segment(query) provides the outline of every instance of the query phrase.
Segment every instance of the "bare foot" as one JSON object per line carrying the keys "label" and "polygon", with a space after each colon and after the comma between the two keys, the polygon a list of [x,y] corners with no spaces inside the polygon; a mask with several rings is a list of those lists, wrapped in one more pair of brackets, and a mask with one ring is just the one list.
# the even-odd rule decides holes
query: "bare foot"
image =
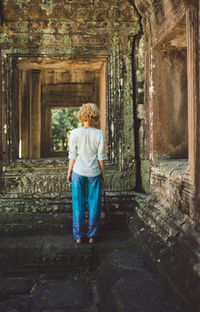
{"label": "bare foot", "polygon": [[79,244],[83,243],[82,242],[82,240],[83,239],[80,238],[76,239],[76,243]]}
{"label": "bare foot", "polygon": [[95,241],[96,240],[92,237],[90,237],[89,242],[91,244],[93,244]]}

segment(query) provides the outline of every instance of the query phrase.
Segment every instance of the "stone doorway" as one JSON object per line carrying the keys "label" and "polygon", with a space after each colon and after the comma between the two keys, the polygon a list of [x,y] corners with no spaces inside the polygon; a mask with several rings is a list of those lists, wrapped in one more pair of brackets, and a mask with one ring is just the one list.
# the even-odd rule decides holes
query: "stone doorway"
{"label": "stone doorway", "polygon": [[91,61],[78,61],[74,62],[49,60],[35,60],[18,60],[17,64],[18,78],[18,99],[18,125],[16,125],[19,135],[16,143],[17,157],[22,158],[67,157],[67,151],[60,151],[52,149],[51,134],[52,130],[51,121],[51,117],[53,109],[65,108],[78,109],[83,103],[90,102],[98,103],[101,113],[101,119],[98,126],[104,131],[106,131],[105,83],[105,60]]}

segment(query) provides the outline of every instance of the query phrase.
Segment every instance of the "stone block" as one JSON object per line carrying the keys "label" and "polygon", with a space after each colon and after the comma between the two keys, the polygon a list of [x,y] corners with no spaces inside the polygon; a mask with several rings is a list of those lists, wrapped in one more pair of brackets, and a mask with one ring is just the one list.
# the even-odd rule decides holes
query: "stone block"
{"label": "stone block", "polygon": [[142,158],[141,163],[141,176],[142,188],[144,192],[148,194],[150,190],[150,176],[149,178],[150,172],[150,165],[149,160],[143,160]]}

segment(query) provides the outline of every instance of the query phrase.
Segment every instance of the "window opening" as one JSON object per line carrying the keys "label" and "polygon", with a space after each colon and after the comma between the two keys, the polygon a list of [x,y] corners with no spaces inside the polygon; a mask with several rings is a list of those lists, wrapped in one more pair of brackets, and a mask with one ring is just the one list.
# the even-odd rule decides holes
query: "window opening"
{"label": "window opening", "polygon": [[[156,157],[168,157],[178,159],[188,159],[188,127],[187,78],[187,54],[186,31],[186,22],[185,17],[183,18],[155,49],[155,57],[154,86],[152,87],[152,96],[154,97],[154,110],[155,114],[154,119],[154,127],[153,131],[154,135],[154,152]],[[153,92],[156,88],[156,93]]]}

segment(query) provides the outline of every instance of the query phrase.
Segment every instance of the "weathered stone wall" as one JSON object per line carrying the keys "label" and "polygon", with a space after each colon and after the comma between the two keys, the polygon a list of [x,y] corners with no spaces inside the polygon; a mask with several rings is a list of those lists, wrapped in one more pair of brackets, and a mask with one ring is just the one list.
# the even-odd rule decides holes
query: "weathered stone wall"
{"label": "weathered stone wall", "polygon": [[167,0],[154,1],[134,0],[141,15],[144,35],[145,81],[145,107],[146,118],[142,130],[145,139],[143,144],[145,157],[149,164],[150,174],[149,195],[139,195],[136,200],[137,204],[129,222],[131,232],[134,238],[151,256],[157,264],[159,268],[173,287],[194,311],[199,311],[199,288],[198,290],[200,272],[199,241],[200,234],[199,199],[199,165],[200,161],[199,152],[199,133],[200,129],[198,118],[200,105],[199,98],[199,1]]}
{"label": "weathered stone wall", "polygon": [[[192,129],[196,119],[195,110],[191,113],[195,105],[199,105],[191,95],[191,91],[194,87],[196,76],[193,70],[193,77],[190,72],[190,64],[191,60],[189,55],[198,55],[198,50],[196,50],[195,41],[186,41],[186,38],[191,36],[191,33],[196,31],[190,18],[196,14],[197,10],[197,2],[193,1],[177,1],[173,2],[158,1],[156,4],[143,1],[135,1],[138,8],[143,17],[142,21],[143,25],[145,50],[145,95],[146,121],[143,128],[146,140],[145,157],[151,161],[150,172],[150,191],[155,195],[157,200],[165,203],[169,210],[185,219],[191,218],[193,221],[198,222],[197,212],[198,208],[194,209],[195,191],[197,185],[194,181],[194,169],[198,162],[196,153],[193,147],[197,139],[196,126]],[[197,66],[196,62],[193,66]],[[190,126],[188,130],[188,123]]]}
{"label": "weathered stone wall", "polygon": [[[116,1],[69,1],[64,0],[60,1],[26,1],[18,0],[14,2],[6,0],[2,3],[2,19],[0,29],[1,59],[1,86],[2,90],[1,99],[1,108],[3,115],[1,129],[4,129],[1,136],[1,149],[3,157],[3,165],[2,192],[16,194],[55,194],[69,191],[65,181],[67,170],[67,163],[56,161],[55,167],[47,162],[42,163],[35,161],[34,165],[27,160],[23,162],[16,162],[18,157],[18,123],[19,109],[18,102],[20,95],[20,73],[31,69],[44,70],[50,70],[54,67],[62,71],[80,69],[77,64],[81,64],[83,70],[94,70],[93,63],[106,64],[106,128],[107,148],[108,154],[106,191],[118,191],[133,190],[136,182],[135,169],[135,151],[134,140],[132,58],[133,39],[140,31],[140,26],[138,14],[130,3],[124,0]],[[61,68],[64,61],[68,62],[68,67]],[[21,86],[26,88],[25,84]]]}

